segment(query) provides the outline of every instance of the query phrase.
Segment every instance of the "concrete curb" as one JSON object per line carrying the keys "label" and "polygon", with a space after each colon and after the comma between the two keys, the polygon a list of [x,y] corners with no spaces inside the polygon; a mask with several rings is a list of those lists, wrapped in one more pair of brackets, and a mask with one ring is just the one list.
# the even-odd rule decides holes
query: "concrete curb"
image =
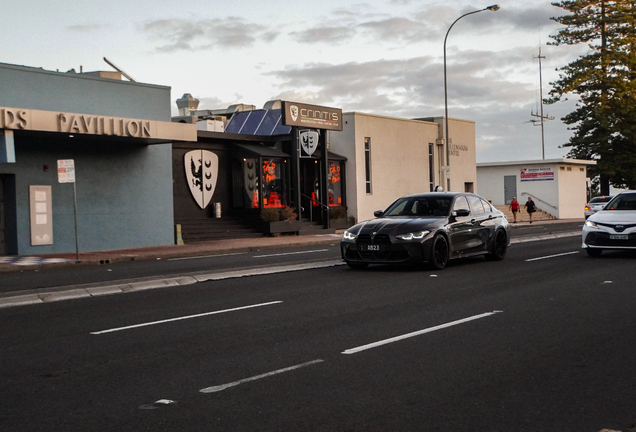
{"label": "concrete curb", "polygon": [[201,282],[222,280],[243,277],[273,274],[346,265],[340,260],[309,263],[262,268],[252,268],[212,273],[198,273],[166,278],[145,278],[141,280],[109,282],[80,286],[72,286],[41,289],[31,293],[17,292],[11,292],[0,295],[0,309],[11,307],[46,303],[65,300],[142,291],[154,289],[189,285]]}

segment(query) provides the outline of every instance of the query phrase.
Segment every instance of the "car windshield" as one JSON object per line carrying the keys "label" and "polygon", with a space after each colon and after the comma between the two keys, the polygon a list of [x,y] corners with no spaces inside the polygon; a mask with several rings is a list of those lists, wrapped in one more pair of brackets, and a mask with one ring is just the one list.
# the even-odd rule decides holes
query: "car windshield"
{"label": "car windshield", "polygon": [[636,210],[636,193],[631,193],[627,194],[622,194],[618,195],[613,199],[605,206],[605,210]]}
{"label": "car windshield", "polygon": [[433,217],[448,216],[452,198],[450,197],[439,197],[427,196],[425,197],[408,197],[402,198],[394,203],[384,212],[384,216],[399,216],[422,217]]}

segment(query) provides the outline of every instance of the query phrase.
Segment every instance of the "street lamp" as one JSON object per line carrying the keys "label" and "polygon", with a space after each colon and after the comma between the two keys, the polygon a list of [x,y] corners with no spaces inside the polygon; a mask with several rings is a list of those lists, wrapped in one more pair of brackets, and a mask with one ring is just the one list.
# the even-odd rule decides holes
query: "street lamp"
{"label": "street lamp", "polygon": [[488,10],[493,12],[499,10],[501,6],[494,4],[483,9],[467,13],[461,16],[454,21],[448,29],[445,36],[443,49],[444,51],[444,86],[445,108],[445,129],[446,151],[446,168],[447,190],[450,190],[450,152],[449,128],[448,107],[447,84],[446,48],[446,44],[449,32],[455,24],[463,17]]}

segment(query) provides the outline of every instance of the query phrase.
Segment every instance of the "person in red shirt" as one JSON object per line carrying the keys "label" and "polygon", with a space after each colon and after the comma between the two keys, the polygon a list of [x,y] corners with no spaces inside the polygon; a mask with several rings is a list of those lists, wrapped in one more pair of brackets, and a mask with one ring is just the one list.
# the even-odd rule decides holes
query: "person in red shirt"
{"label": "person in red shirt", "polygon": [[519,204],[515,197],[513,197],[509,207],[509,209],[512,213],[514,218],[514,222],[512,223],[517,223],[517,214],[519,210]]}

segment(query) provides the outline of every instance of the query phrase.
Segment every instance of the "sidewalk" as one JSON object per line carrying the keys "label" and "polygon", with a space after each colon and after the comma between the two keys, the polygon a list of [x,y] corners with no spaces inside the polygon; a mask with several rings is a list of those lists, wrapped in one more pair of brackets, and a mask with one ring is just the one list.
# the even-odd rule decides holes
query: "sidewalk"
{"label": "sidewalk", "polygon": [[17,256],[0,257],[0,273],[22,271],[26,269],[81,265],[108,264],[126,261],[139,261],[148,260],[211,255],[233,252],[264,250],[274,248],[300,246],[340,242],[341,234],[265,237],[221,240],[180,245],[174,245],[128,249],[86,252],[80,252],[78,261],[75,253],[49,254],[15,257]]}

